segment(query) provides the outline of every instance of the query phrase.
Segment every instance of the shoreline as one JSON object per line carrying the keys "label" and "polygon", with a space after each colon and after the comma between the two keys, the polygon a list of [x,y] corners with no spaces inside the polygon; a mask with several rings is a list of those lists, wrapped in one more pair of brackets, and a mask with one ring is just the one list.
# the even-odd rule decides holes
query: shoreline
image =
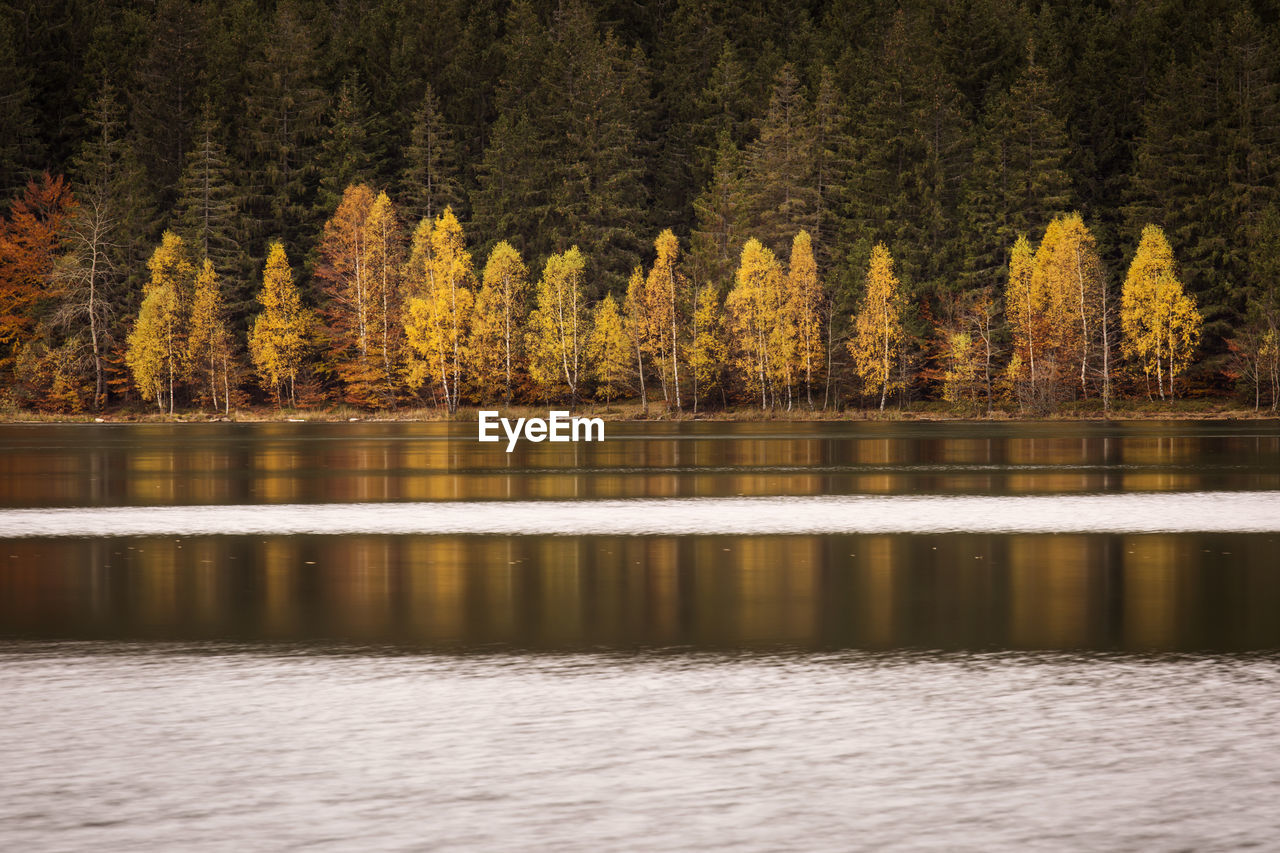
{"label": "shoreline", "polygon": [[[849,421],[874,422],[1070,422],[1169,421],[1265,421],[1280,419],[1280,413],[1264,408],[1257,411],[1225,400],[1196,399],[1162,403],[1126,401],[1105,414],[1091,402],[1065,406],[1057,412],[1034,414],[998,409],[987,415],[937,403],[918,403],[903,409],[856,409],[828,410],[800,408],[772,411],[746,408],[713,410],[704,412],[672,411],[652,404],[646,414],[637,402],[611,405],[591,404],[569,409],[565,404],[544,406],[485,407],[513,417],[545,417],[549,410],[564,410],[578,416],[601,418],[607,422],[731,422],[754,423]],[[426,408],[367,411],[343,406],[311,409],[244,408],[232,410],[231,415],[197,410],[178,411],[172,415],[136,410],[114,410],[103,413],[47,413],[19,410],[0,410],[0,424],[63,424],[262,423],[441,422],[476,423],[480,407],[463,407],[451,416],[437,408]]]}

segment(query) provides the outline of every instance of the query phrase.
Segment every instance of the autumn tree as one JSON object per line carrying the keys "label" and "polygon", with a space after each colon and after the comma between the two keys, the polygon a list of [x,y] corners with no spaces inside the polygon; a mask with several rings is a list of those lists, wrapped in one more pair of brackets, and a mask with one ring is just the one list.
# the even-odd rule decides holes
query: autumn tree
{"label": "autumn tree", "polygon": [[772,251],[752,237],[744,245],[734,287],[726,297],[725,308],[728,335],[732,343],[733,363],[738,369],[748,393],[759,395],[762,408],[770,408],[771,391],[776,396],[774,381],[779,372],[779,361],[785,361],[785,355],[778,352],[778,345],[785,340],[785,319],[782,271]]}
{"label": "autumn tree", "polygon": [[1083,395],[1088,396],[1091,377],[1101,378],[1100,389],[1106,405],[1109,395],[1111,335],[1105,280],[1094,237],[1078,213],[1056,217],[1051,221],[1035,254],[1031,278],[1031,290],[1045,294],[1047,338],[1047,356],[1055,361],[1065,377],[1065,365],[1074,361],[1077,382]]}
{"label": "autumn tree", "polygon": [[74,208],[75,201],[65,179],[45,173],[39,182],[29,182],[20,198],[13,203],[8,217],[0,219],[0,376],[9,374],[21,349],[32,344],[41,307],[51,299],[50,281],[60,240],[61,229]]}
{"label": "autumn tree", "polygon": [[677,409],[681,408],[680,383],[680,366],[683,332],[683,316],[689,283],[687,278],[679,268],[679,241],[670,229],[665,229],[655,241],[656,259],[646,279],[643,304],[647,313],[644,341],[662,383],[665,399]]}
{"label": "autumn tree", "polygon": [[812,389],[815,377],[822,369],[824,352],[823,335],[823,295],[810,235],[802,230],[793,238],[786,283],[787,312],[795,331],[795,349],[797,373],[803,377],[808,408],[813,409]]}
{"label": "autumn tree", "polygon": [[881,393],[879,408],[883,411],[888,392],[902,388],[901,378],[895,378],[894,371],[905,337],[903,318],[905,302],[898,279],[894,273],[892,257],[884,244],[878,243],[873,249],[866,279],[866,290],[861,307],[855,318],[855,335],[848,345],[855,362],[855,369],[868,391]]}
{"label": "autumn tree", "polygon": [[527,269],[519,253],[507,241],[502,241],[491,251],[483,273],[483,282],[476,299],[476,309],[472,327],[470,348],[478,382],[491,386],[500,376],[503,383],[505,404],[511,406],[513,394],[513,379],[523,364],[522,328],[526,317],[529,285]]}
{"label": "autumn tree", "polygon": [[140,394],[146,400],[155,400],[161,412],[167,407],[170,415],[174,412],[175,384],[181,377],[188,344],[185,310],[190,301],[194,271],[184,241],[171,231],[166,231],[148,264],[150,276],[137,319],[128,336],[126,360]]}
{"label": "autumn tree", "polygon": [[423,219],[415,232],[405,280],[406,291],[404,329],[409,350],[408,377],[410,387],[417,389],[428,381],[439,390],[441,400],[450,414],[458,409],[464,368],[467,360],[466,346],[474,305],[474,278],[471,255],[466,249],[463,231],[451,209],[447,207],[432,224]]}
{"label": "autumn tree", "polygon": [[644,342],[649,334],[650,317],[646,301],[646,279],[640,266],[636,266],[629,279],[623,309],[627,334],[631,342],[636,361],[636,370],[641,400],[642,413],[647,415],[648,411],[645,365],[645,349]]}
{"label": "autumn tree", "polygon": [[583,355],[588,333],[588,318],[585,296],[585,258],[576,246],[561,254],[552,255],[547,261],[543,274],[536,287],[535,307],[529,318],[527,340],[531,376],[549,395],[567,389],[571,404],[576,403],[579,395]]}
{"label": "autumn tree", "polygon": [[632,366],[631,355],[631,343],[626,333],[623,317],[616,300],[610,293],[598,303],[593,314],[591,330],[586,349],[586,357],[596,384],[596,394],[608,403],[627,388]]}
{"label": "autumn tree", "polygon": [[[198,378],[198,394],[203,398],[205,389],[214,410],[221,408],[226,414],[230,413],[231,363],[233,355],[232,340],[227,324],[225,304],[221,281],[211,260],[206,257],[195,276],[188,327],[185,365],[192,378]],[[219,391],[223,402],[219,405]]]}
{"label": "autumn tree", "polygon": [[333,216],[325,223],[319,247],[319,261],[314,275],[320,282],[325,299],[322,311],[326,341],[325,359],[342,386],[345,400],[355,405],[369,405],[378,380],[374,373],[384,369],[377,352],[382,337],[375,334],[374,326],[379,307],[368,267],[367,222],[374,203],[374,194],[366,184],[354,184],[347,187]]}
{"label": "autumn tree", "polygon": [[394,206],[384,191],[375,198],[364,224],[363,263],[371,309],[368,314],[367,349],[363,363],[365,367],[365,386],[369,402],[394,403],[397,358],[403,333],[401,318],[401,276],[403,249],[402,229]]}
{"label": "autumn tree", "polygon": [[1124,335],[1123,348],[1125,355],[1140,366],[1146,379],[1150,398],[1150,377],[1155,374],[1159,397],[1174,396],[1174,378],[1187,367],[1199,341],[1202,321],[1193,298],[1186,293],[1179,277],[1171,247],[1161,227],[1149,224],[1143,230],[1138,248],[1125,279],[1122,291],[1121,323]]}
{"label": "autumn tree", "polygon": [[250,356],[264,388],[275,391],[278,405],[282,405],[286,390],[291,405],[296,405],[296,385],[305,351],[310,316],[303,306],[283,244],[277,240],[270,245],[263,276],[263,286],[258,298],[263,310],[255,319],[249,337]]}
{"label": "autumn tree", "polygon": [[688,364],[692,380],[693,400],[693,412],[697,413],[700,399],[717,389],[724,393],[724,374],[727,352],[724,330],[723,308],[717,287],[713,284],[706,284],[694,293]]}

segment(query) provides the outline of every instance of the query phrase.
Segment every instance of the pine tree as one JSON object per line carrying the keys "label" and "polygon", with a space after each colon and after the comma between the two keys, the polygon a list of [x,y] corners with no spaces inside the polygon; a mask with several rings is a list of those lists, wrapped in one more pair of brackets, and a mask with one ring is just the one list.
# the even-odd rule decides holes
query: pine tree
{"label": "pine tree", "polygon": [[34,104],[33,72],[24,62],[16,41],[16,34],[7,16],[0,18],[0,80],[5,80],[5,91],[0,96],[0,199],[5,203],[22,191],[43,156],[46,146],[37,128]]}
{"label": "pine tree", "polygon": [[258,298],[263,310],[255,319],[249,337],[250,356],[264,388],[275,391],[278,405],[282,406],[286,388],[290,405],[296,405],[296,385],[305,351],[310,315],[302,306],[300,293],[294,281],[283,243],[275,240],[270,246],[263,276],[263,286]]}
{"label": "pine tree", "polygon": [[454,134],[441,113],[441,105],[433,88],[428,84],[419,109],[414,113],[409,145],[403,153],[407,164],[403,174],[403,194],[409,216],[432,220],[447,206],[461,213],[463,197],[460,181],[461,166]]}
{"label": "pine tree", "polygon": [[731,279],[744,241],[747,215],[741,154],[727,133],[722,133],[710,183],[694,203],[696,222],[691,241],[690,264],[695,284],[713,283],[724,287]]}
{"label": "pine tree", "polygon": [[1043,67],[1036,62],[1033,48],[1027,66],[1013,86],[990,109],[979,132],[973,167],[966,180],[962,219],[966,227],[966,266],[971,279],[980,285],[992,281],[1005,265],[1006,253],[1020,234],[1040,232],[1054,215],[1068,211],[1073,196],[1068,170],[1069,145],[1057,90]]}
{"label": "pine tree", "polygon": [[865,296],[860,310],[855,319],[855,337],[848,343],[855,362],[855,369],[868,391],[881,393],[879,407],[883,411],[888,393],[902,388],[902,381],[894,376],[894,368],[898,360],[905,336],[903,325],[904,300],[899,281],[893,271],[893,259],[884,244],[880,243],[874,247],[867,275]]}
{"label": "pine tree", "polygon": [[320,144],[317,159],[319,185],[315,201],[316,212],[326,213],[336,208],[349,186],[370,180],[372,169],[370,158],[370,117],[367,91],[353,72],[346,76],[332,104]]}
{"label": "pine tree", "polygon": [[234,166],[221,140],[219,124],[211,102],[206,99],[196,134],[187,152],[185,166],[178,184],[178,197],[175,209],[175,228],[200,257],[210,259],[223,276],[244,277],[232,299],[236,311],[243,310],[250,298],[247,287],[249,261],[242,243],[249,237],[244,208],[245,200],[235,181]]}
{"label": "pine tree", "polygon": [[807,97],[793,67],[785,64],[775,77],[767,113],[761,123],[760,137],[748,148],[747,197],[755,232],[762,235],[762,242],[776,252],[783,249],[797,229],[812,230],[816,221],[819,197],[814,169],[814,134]]}
{"label": "pine tree", "polygon": [[260,193],[257,208],[262,220],[261,231],[286,242],[298,253],[314,230],[311,213],[314,192],[315,146],[320,134],[320,120],[324,110],[324,96],[315,79],[318,64],[312,35],[298,8],[288,0],[279,4],[263,44],[263,51],[250,65],[246,105],[247,135],[253,150],[253,162],[258,164],[255,185]]}

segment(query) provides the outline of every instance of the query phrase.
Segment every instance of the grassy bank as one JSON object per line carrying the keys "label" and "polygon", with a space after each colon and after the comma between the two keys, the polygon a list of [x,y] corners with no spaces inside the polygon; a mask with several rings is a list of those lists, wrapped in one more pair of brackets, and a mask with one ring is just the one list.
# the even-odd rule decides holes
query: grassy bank
{"label": "grassy bank", "polygon": [[[1257,412],[1233,399],[1202,398],[1170,401],[1125,400],[1113,404],[1109,412],[1104,414],[1100,401],[1092,400],[1065,404],[1054,413],[1038,415],[1000,407],[989,414],[972,406],[922,401],[901,408],[824,410],[801,407],[766,411],[748,407],[677,412],[652,403],[646,412],[635,400],[607,405],[596,403],[578,406],[572,413],[614,421],[721,421],[744,422],[847,420],[892,421],[1017,420],[1230,420],[1277,418],[1277,413],[1265,408]],[[9,408],[0,409],[0,423],[105,423],[236,422],[421,422],[450,420],[446,412],[437,408],[401,408],[377,412],[341,406],[324,408],[282,409],[267,407],[233,409],[229,415],[198,410],[181,410],[172,416],[145,409],[118,408],[102,413],[48,413]],[[514,406],[500,409],[505,417],[545,417],[549,408],[566,408],[562,405],[553,407]],[[477,420],[478,407],[461,408],[451,419],[463,422]]]}

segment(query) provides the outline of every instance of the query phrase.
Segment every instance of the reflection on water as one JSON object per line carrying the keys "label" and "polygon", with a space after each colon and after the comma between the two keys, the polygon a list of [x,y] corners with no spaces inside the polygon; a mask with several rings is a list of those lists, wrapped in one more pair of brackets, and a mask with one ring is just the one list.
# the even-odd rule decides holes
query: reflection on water
{"label": "reflection on water", "polygon": [[1280,648],[1280,577],[1274,558],[1280,538],[1272,534],[1080,535],[948,535],[933,536],[859,535],[770,537],[428,537],[324,536],[8,541],[0,555],[0,634],[22,637],[327,642],[347,642],[429,648],[830,648],[1240,650]]}
{"label": "reflection on water", "polygon": [[0,425],[0,506],[89,506],[505,499],[559,499],[874,494],[1007,494],[1280,489],[1280,429],[1273,423],[999,423],[987,424],[830,422],[773,424],[689,423],[609,424],[606,442],[585,444],[520,443],[514,453],[474,440],[474,425],[434,423],[83,425]]}

